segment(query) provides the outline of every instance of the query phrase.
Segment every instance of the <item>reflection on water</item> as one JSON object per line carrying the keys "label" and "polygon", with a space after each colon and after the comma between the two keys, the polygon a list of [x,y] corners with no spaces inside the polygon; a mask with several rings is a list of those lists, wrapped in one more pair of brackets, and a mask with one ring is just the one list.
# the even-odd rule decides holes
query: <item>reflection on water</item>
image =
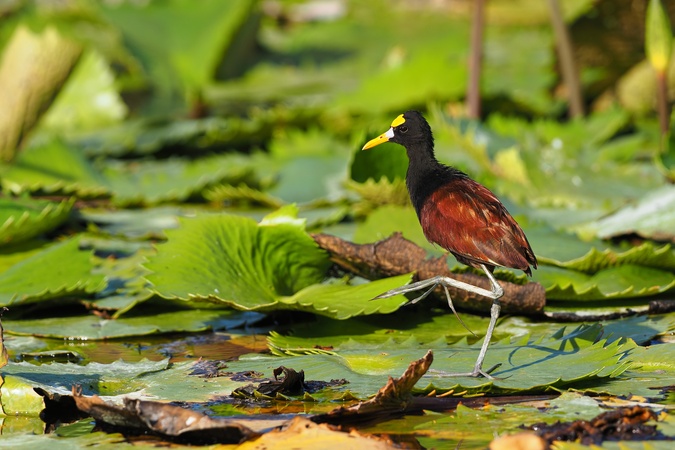
{"label": "reflection on water", "polygon": [[257,334],[248,335],[232,333],[211,332],[197,335],[165,335],[117,340],[91,341],[68,341],[52,339],[28,338],[17,336],[6,336],[5,344],[8,349],[10,360],[35,363],[64,362],[73,362],[83,364],[94,361],[100,363],[109,363],[121,359],[128,362],[134,362],[146,359],[156,361],[168,357],[174,362],[200,358],[215,360],[231,360],[247,353],[267,352],[266,336]]}

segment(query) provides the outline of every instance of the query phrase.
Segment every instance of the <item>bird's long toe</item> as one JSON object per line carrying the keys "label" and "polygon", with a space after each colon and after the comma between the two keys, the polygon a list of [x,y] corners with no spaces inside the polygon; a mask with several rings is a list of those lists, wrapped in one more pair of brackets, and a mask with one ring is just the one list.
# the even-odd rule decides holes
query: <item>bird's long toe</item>
{"label": "bird's long toe", "polygon": [[408,291],[403,286],[402,288],[398,288],[387,291],[372,298],[371,300],[383,299],[392,297],[400,294],[404,294]]}

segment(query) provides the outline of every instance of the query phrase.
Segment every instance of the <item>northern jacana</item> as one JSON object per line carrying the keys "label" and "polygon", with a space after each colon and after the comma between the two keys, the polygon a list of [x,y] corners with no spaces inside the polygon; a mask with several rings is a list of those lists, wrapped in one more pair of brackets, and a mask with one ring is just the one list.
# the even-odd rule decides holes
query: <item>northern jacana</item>
{"label": "northern jacana", "polygon": [[537,268],[537,260],[522,229],[492,192],[458,169],[440,163],[434,155],[434,141],[430,125],[418,111],[408,111],[394,119],[389,130],[366,143],[362,150],[366,150],[385,142],[394,142],[405,147],[409,160],[406,181],[408,191],[425,236],[431,242],[451,252],[460,263],[484,270],[491,284],[491,291],[447,277],[437,276],[385,292],[375,298],[384,298],[428,288],[424,294],[411,302],[417,302],[429,295],[438,285],[443,286],[450,306],[454,310],[447,287],[452,287],[488,297],[493,300],[488,328],[473,371],[464,373],[446,373],[445,376],[464,376],[493,378],[488,374],[497,367],[484,371],[482,366],[500,311],[500,299],[504,292],[492,273],[497,266],[520,269],[531,276],[531,267]]}

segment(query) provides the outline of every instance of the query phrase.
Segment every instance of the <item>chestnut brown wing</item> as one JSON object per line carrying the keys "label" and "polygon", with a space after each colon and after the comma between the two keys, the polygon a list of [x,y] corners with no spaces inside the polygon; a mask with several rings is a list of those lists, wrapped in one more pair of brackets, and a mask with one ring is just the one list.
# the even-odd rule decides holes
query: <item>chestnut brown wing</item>
{"label": "chestnut brown wing", "polygon": [[501,266],[519,269],[531,274],[530,265],[536,268],[536,258],[522,229],[492,192],[478,183],[468,178],[457,178],[448,182],[427,198],[420,212],[420,223],[427,239],[453,253],[459,261],[474,267],[484,264],[488,266]]}

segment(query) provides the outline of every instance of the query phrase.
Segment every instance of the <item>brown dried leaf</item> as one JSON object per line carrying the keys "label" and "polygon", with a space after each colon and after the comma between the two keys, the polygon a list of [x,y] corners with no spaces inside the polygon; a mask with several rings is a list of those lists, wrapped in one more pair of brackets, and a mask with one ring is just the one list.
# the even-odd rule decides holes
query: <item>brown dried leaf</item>
{"label": "brown dried leaf", "polygon": [[588,421],[584,420],[579,420],[571,422],[550,424],[541,423],[532,425],[529,429],[534,431],[550,444],[555,441],[577,441],[585,445],[599,445],[606,440],[616,441],[627,440],[644,440],[655,439],[657,435],[656,425],[645,425],[649,421],[656,420],[657,416],[653,410],[640,406],[619,408],[603,413]]}
{"label": "brown dried leaf", "polygon": [[203,414],[165,403],[125,398],[123,406],[107,403],[98,396],[84,397],[79,393],[74,391],[73,396],[78,409],[94,417],[97,422],[117,428],[124,428],[131,429],[135,432],[142,431],[151,432],[169,440],[175,440],[186,443],[200,444],[211,443],[240,443],[259,435],[236,420],[211,418]]}
{"label": "brown dried leaf", "polygon": [[295,416],[283,429],[271,431],[254,440],[246,442],[239,446],[236,450],[273,449],[292,448],[298,450],[329,450],[341,448],[348,448],[368,450],[400,449],[385,437],[366,436],[354,431],[349,433],[338,431],[335,427],[325,424],[317,424],[305,418]]}
{"label": "brown dried leaf", "polygon": [[337,423],[341,424],[357,422],[361,423],[374,420],[382,420],[400,415],[405,412],[409,402],[412,398],[412,389],[422,376],[427,372],[433,361],[433,352],[429,349],[424,357],[411,363],[401,377],[396,379],[390,377],[386,385],[380,389],[376,395],[371,399],[349,407],[339,407],[325,414],[315,416],[311,419],[317,423]]}

